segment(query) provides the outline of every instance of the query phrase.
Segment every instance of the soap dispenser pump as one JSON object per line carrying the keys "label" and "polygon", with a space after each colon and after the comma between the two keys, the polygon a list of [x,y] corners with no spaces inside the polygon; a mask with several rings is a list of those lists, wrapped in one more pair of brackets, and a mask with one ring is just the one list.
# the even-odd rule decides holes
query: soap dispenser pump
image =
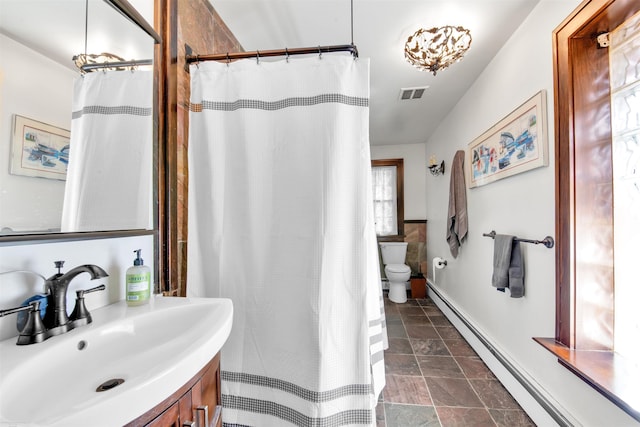
{"label": "soap dispenser pump", "polygon": [[129,306],[138,306],[148,303],[150,296],[150,270],[148,266],[145,266],[141,257],[141,249],[133,251],[138,255],[133,262],[133,266],[129,267],[126,272],[126,301]]}

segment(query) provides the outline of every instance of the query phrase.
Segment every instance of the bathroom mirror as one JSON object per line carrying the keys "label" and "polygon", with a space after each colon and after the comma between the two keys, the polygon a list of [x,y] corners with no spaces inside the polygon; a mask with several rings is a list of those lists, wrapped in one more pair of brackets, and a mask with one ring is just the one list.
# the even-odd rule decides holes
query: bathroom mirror
{"label": "bathroom mirror", "polygon": [[[75,55],[111,53],[126,60],[154,60],[154,45],[161,40],[151,26],[154,4],[153,0],[108,0],[0,0],[0,100],[0,243],[25,240],[69,238],[70,234],[92,237],[97,233],[105,235],[150,233],[156,228],[157,204],[157,165],[153,163],[157,146],[157,111],[154,100],[153,78],[149,79],[148,102],[153,111],[149,119],[149,176],[148,219],[130,227],[119,226],[126,223],[127,207],[120,204],[111,213],[73,233],[61,232],[62,209],[66,183],[65,161],[68,157],[67,143],[70,136],[74,79],[82,78],[72,59]],[[15,154],[21,152],[41,162],[33,168],[25,166]],[[101,180],[108,182],[123,171],[114,168],[105,173]],[[126,188],[115,188],[114,192],[136,192],[136,185]]]}

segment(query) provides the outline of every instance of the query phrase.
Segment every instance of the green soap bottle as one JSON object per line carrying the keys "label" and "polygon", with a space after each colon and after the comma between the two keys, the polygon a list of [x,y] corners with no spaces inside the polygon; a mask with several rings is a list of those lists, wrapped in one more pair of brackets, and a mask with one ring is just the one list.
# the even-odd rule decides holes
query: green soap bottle
{"label": "green soap bottle", "polygon": [[134,265],[128,268],[126,272],[126,301],[129,306],[137,306],[147,304],[150,297],[150,271],[149,267],[144,265],[141,256],[141,248],[133,252],[138,254],[133,263]]}

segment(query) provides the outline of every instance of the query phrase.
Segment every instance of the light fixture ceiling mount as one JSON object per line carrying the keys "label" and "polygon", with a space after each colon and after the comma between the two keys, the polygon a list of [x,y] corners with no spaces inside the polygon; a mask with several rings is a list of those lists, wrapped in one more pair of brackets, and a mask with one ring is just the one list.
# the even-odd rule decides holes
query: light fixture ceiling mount
{"label": "light fixture ceiling mount", "polygon": [[472,39],[470,33],[470,31],[460,26],[445,26],[441,27],[434,27],[430,29],[420,29],[407,39],[405,46],[405,57],[409,63],[422,70],[429,71],[435,76],[438,71],[446,68],[455,62],[459,61],[470,47]]}

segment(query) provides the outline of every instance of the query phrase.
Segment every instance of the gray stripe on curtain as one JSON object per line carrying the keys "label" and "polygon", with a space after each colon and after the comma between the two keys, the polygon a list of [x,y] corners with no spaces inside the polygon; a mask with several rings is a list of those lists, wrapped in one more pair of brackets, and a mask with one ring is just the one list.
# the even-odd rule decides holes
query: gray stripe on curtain
{"label": "gray stripe on curtain", "polygon": [[202,103],[190,104],[190,110],[193,112],[200,112],[204,110],[233,111],[241,109],[256,109],[261,110],[274,111],[292,107],[309,106],[330,103],[338,103],[353,106],[364,107],[368,107],[369,103],[369,98],[349,96],[337,93],[330,93],[307,97],[292,97],[274,101],[266,101],[254,99],[240,99],[228,102],[202,100]]}
{"label": "gray stripe on curtain", "polygon": [[238,372],[221,371],[221,378],[223,381],[236,382],[275,389],[280,390],[312,402],[324,402],[352,395],[367,395],[372,393],[370,384],[352,384],[322,392],[306,389],[290,382],[274,378]]}
{"label": "gray stripe on curtain", "polygon": [[384,351],[378,351],[380,352],[372,353],[371,356],[371,363],[374,365],[384,360]]}
{"label": "gray stripe on curtain", "polygon": [[152,112],[152,108],[146,108],[130,106],[129,105],[113,106],[92,105],[90,106],[86,106],[79,110],[72,112],[72,120],[77,119],[85,115],[91,114],[108,115],[123,115],[146,116],[151,116]]}
{"label": "gray stripe on curtain", "polygon": [[335,427],[356,424],[371,425],[372,421],[372,411],[367,409],[358,409],[343,411],[323,418],[309,417],[289,407],[269,401],[241,397],[223,394],[222,399],[223,407],[233,409],[273,416],[299,426],[320,427]]}

